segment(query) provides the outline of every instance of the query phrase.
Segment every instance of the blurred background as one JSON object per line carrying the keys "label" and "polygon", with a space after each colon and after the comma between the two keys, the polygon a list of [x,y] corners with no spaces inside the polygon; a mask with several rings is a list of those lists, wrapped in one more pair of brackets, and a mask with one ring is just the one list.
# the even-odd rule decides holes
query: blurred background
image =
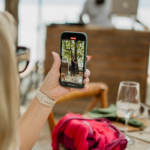
{"label": "blurred background", "polygon": [[[150,106],[150,79],[149,50],[149,46],[150,12],[150,0],[106,0],[101,4],[95,4],[95,0],[89,0],[90,2],[83,0],[7,0],[0,0],[0,11],[6,10],[13,14],[18,22],[18,45],[28,47],[31,51],[30,62],[29,67],[26,72],[20,75],[21,79],[20,93],[21,97],[20,104],[21,110],[20,108],[21,115],[25,112],[36,92],[52,65],[53,61],[51,53],[53,51],[59,52],[60,34],[64,31],[76,31],[85,32],[88,36],[88,46],[87,53],[93,57],[91,61],[87,66],[91,73],[90,81],[95,82],[103,82],[107,84],[109,89],[108,96],[108,104],[115,103],[119,84],[119,82],[123,80],[136,81],[141,84],[141,101]],[[86,104],[91,100],[87,98],[85,102],[80,100],[70,102],[54,107],[54,113],[59,120],[66,112],[71,111],[81,113]],[[51,149],[50,145],[51,141],[49,128],[47,122],[38,140],[33,149],[39,150],[42,149]]]}
{"label": "blurred background", "polygon": [[[31,61],[36,62],[37,60],[44,61],[45,59],[45,55],[44,51],[45,45],[45,36],[44,31],[40,31],[46,29],[46,26],[52,23],[75,23],[79,22],[79,18],[85,4],[86,0],[75,0],[77,1],[71,0],[23,0],[19,0],[18,9],[19,24],[18,35],[18,45],[24,45],[30,48],[31,50]],[[139,0],[139,2],[137,10],[137,18],[148,27],[150,28],[150,18],[149,20],[150,12],[150,1],[148,0]],[[114,24],[117,29],[131,29],[132,27],[132,21],[130,18],[126,17],[117,17],[114,19],[117,19]],[[5,9],[5,2],[4,0],[0,0],[0,11],[6,10]],[[89,23],[89,19],[88,15],[84,16],[85,23]]]}

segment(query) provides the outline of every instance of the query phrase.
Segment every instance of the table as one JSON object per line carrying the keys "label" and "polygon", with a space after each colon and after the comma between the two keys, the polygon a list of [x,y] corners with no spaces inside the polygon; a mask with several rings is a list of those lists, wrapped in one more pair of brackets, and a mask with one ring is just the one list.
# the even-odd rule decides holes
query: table
{"label": "table", "polygon": [[[127,147],[126,150],[147,150],[150,145],[150,126],[149,126],[143,130],[138,131],[134,132],[128,132],[128,136],[135,140],[135,143],[134,144]],[[148,123],[149,124],[150,124],[150,120],[147,119]]]}
{"label": "table", "polygon": [[150,145],[150,143],[147,143],[140,140],[135,139],[135,144],[131,145],[126,148],[126,150],[147,150]]}

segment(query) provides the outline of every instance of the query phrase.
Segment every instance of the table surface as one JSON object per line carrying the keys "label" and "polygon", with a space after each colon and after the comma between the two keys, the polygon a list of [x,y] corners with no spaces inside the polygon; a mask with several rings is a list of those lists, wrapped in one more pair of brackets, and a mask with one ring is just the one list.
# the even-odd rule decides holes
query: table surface
{"label": "table surface", "polygon": [[[128,136],[133,139],[134,139],[135,143],[133,145],[129,145],[126,149],[127,150],[147,150],[148,148],[149,146],[150,148],[150,126],[149,126],[143,130],[138,131],[134,132],[128,132]],[[150,124],[150,120],[148,119],[147,118],[148,124]]]}
{"label": "table surface", "polygon": [[145,142],[140,140],[135,139],[134,138],[135,142],[133,145],[129,145],[126,149],[127,150],[147,150],[150,145],[150,143]]}

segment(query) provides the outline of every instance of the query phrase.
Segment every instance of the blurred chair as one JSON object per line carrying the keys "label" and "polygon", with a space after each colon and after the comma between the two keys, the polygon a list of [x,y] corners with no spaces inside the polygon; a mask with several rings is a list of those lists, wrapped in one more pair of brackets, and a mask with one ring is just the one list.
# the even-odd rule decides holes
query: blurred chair
{"label": "blurred chair", "polygon": [[32,66],[25,71],[24,73],[20,74],[20,82],[22,88],[24,88],[20,90],[21,101],[20,104],[23,105],[26,103],[28,93],[29,93],[33,86],[35,90],[38,89],[40,81],[39,77],[40,75],[38,71],[40,71],[38,70],[44,67],[44,63],[38,61],[35,63],[32,62]]}
{"label": "blurred chair", "polygon": [[[87,97],[93,97],[91,102],[90,102],[88,106],[85,110],[84,113],[90,110],[94,107],[95,107],[98,102],[100,102],[100,107],[105,108],[107,107],[107,96],[108,88],[106,84],[98,82],[92,82],[94,83],[90,83],[86,85],[90,88],[89,91],[85,92],[76,91],[69,94],[63,96],[58,99],[56,104],[55,105],[68,101],[75,99]],[[52,130],[53,132],[53,130],[57,123],[57,121],[54,117],[53,112],[51,112],[48,119],[49,124],[51,132]]]}

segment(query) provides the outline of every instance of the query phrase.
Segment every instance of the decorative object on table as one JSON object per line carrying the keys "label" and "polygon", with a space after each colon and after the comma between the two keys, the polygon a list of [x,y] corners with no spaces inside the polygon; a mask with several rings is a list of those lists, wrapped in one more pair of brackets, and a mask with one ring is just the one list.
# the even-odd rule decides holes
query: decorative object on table
{"label": "decorative object on table", "polygon": [[[100,118],[106,118],[112,121],[113,124],[120,129],[122,129],[124,132],[125,127],[124,122],[125,124],[125,119],[124,117],[120,118],[117,115],[117,108],[116,106],[112,104],[113,105],[111,105],[107,108],[100,108],[96,107],[92,109],[93,110],[87,112],[84,116],[84,117],[89,118],[95,118],[93,119]],[[148,126],[148,124],[146,120],[144,119],[139,119],[132,116],[131,116],[129,120],[129,124],[128,131],[136,131],[141,130],[146,127]]]}
{"label": "decorative object on table", "polygon": [[128,145],[133,144],[134,142],[134,140],[130,139],[127,135],[128,126],[128,122],[132,113],[140,108],[140,84],[136,82],[126,81],[122,81],[120,84],[118,92],[117,100],[116,103],[118,110],[122,112],[123,114],[124,112],[125,120],[125,135],[128,141]]}
{"label": "decorative object on table", "polygon": [[122,132],[117,129],[116,127],[111,124],[109,120],[105,119],[95,119],[86,119],[81,116],[82,115],[77,115],[70,113],[64,116],[58,123],[54,129],[52,133],[52,144],[53,150],[59,150],[59,143],[63,143],[62,144],[66,149],[77,150],[75,149],[92,150],[96,149],[107,150],[123,150],[125,149],[127,145],[127,141],[125,137]]}

